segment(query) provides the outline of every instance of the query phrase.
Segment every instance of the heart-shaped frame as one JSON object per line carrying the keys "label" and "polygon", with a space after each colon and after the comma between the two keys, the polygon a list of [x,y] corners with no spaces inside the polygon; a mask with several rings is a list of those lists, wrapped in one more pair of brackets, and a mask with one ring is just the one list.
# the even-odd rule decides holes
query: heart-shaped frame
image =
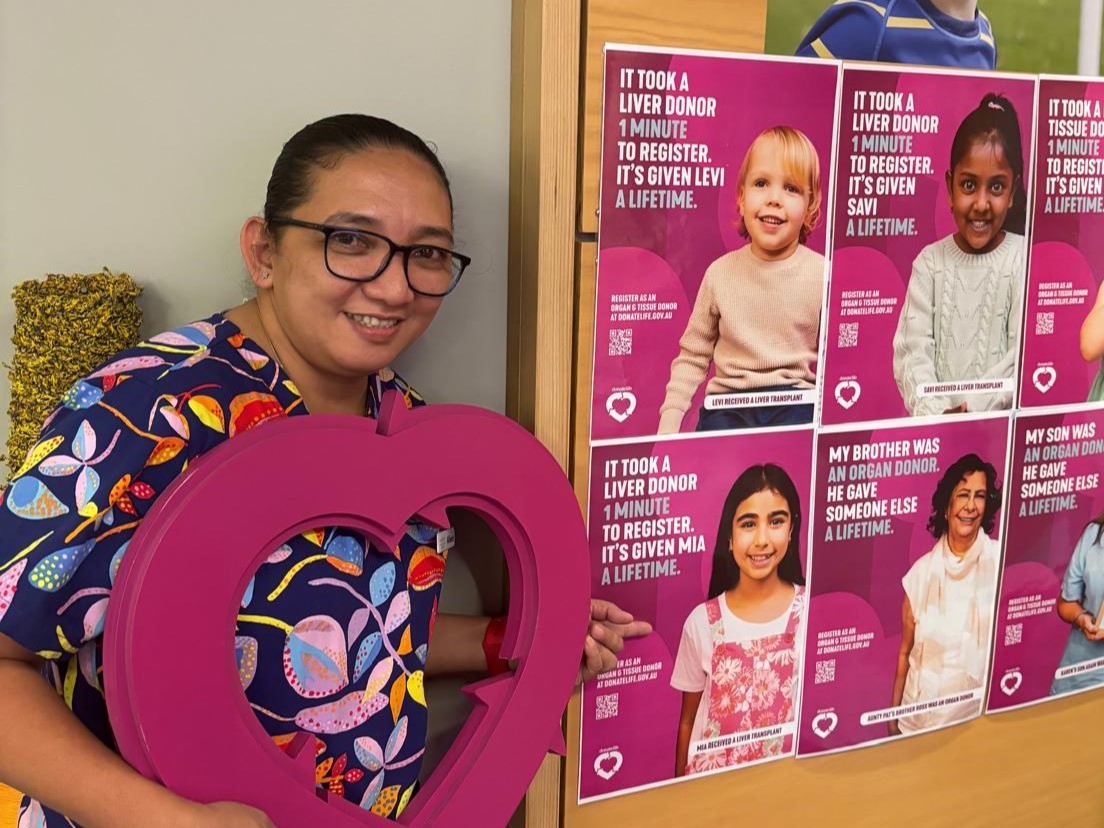
{"label": "heart-shaped frame", "polygon": [[446,506],[466,507],[486,521],[504,546],[510,585],[510,612],[502,655],[518,660],[517,670],[468,686],[474,708],[450,749],[397,823],[442,828],[506,824],[549,748],[563,747],[561,716],[576,676],[589,610],[589,568],[585,530],[574,493],[555,460],[531,435],[505,417],[467,406],[432,406],[408,412],[396,393],[387,395],[378,420],[316,415],[271,422],[214,448],[162,494],[136,531],[118,573],[105,628],[104,677],[108,710],[120,752],[139,772],[196,801],[236,800],[262,809],[282,828],[361,828],[396,824],[335,796],[326,802],[315,789],[313,748],[285,754],[270,741],[245,699],[233,657],[234,626],[240,598],[251,575],[271,550],[296,533],[324,524],[356,529],[394,548],[410,516],[444,528]]}

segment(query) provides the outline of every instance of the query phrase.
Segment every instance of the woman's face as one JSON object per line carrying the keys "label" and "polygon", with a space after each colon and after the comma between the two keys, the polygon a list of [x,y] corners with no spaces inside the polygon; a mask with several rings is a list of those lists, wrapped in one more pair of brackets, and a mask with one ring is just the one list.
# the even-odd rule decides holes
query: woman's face
{"label": "woman's face", "polygon": [[958,482],[952,492],[946,515],[948,526],[947,532],[949,539],[956,541],[961,549],[973,544],[980,530],[985,509],[987,494],[987,480],[984,472],[976,471],[968,474]]}
{"label": "woman's face", "polygon": [[811,196],[807,181],[798,180],[784,168],[779,158],[780,153],[776,141],[764,138],[756,141],[752,149],[746,175],[740,186],[738,198],[738,208],[750,239],[752,251],[758,258],[768,261],[784,259],[791,255],[799,244],[801,231],[807,215]]}
{"label": "woman's face", "polygon": [[957,245],[965,252],[979,254],[989,252],[997,247],[1003,239],[1003,227],[1012,203],[1015,175],[999,143],[984,140],[973,143],[969,150],[947,176],[948,199],[958,230],[954,237]]}
{"label": "woman's face", "polygon": [[733,521],[730,548],[741,573],[741,578],[760,580],[777,577],[777,568],[787,551],[792,529],[790,509],[786,499],[772,489],[764,489],[750,496],[738,505]]}
{"label": "woman's face", "polygon": [[[283,334],[303,359],[322,375],[345,378],[364,377],[386,366],[422,335],[433,319],[443,300],[414,293],[406,282],[402,254],[396,253],[382,274],[371,282],[351,282],[334,277],[327,269],[324,256],[325,235],[302,227],[284,226],[272,253],[272,303]],[[314,167],[310,197],[287,217],[320,224],[347,226],[377,232],[404,246],[419,243],[453,248],[451,209],[448,195],[436,174],[425,161],[402,149],[373,148],[346,155],[334,168]]]}

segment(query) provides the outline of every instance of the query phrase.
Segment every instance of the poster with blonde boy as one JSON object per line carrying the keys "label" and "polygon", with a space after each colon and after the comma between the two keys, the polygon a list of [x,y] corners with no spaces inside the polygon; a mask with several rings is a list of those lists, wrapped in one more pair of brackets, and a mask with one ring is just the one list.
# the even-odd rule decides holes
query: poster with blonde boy
{"label": "poster with blonde boy", "polygon": [[605,105],[591,436],[593,440],[798,425],[812,422],[816,403],[821,321],[827,273],[825,253],[839,66],[835,63],[729,54],[608,47],[606,52]]}

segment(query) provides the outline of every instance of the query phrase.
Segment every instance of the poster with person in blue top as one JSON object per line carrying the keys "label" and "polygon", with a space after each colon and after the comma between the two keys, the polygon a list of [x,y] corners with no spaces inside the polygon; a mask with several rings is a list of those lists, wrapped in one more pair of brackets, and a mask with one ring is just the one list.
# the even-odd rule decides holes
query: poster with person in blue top
{"label": "poster with person in blue top", "polygon": [[979,69],[995,69],[997,60],[997,50],[991,23],[974,0],[845,0],[830,5],[806,33],[796,51],[798,56],[934,65]]}
{"label": "poster with person in blue top", "polygon": [[1092,13],[1095,0],[891,0],[768,0],[764,52],[770,54],[934,66],[974,70],[992,70],[1055,74],[1096,74],[1085,67],[1099,66],[1100,34],[1092,28],[1099,20],[1100,12]]}

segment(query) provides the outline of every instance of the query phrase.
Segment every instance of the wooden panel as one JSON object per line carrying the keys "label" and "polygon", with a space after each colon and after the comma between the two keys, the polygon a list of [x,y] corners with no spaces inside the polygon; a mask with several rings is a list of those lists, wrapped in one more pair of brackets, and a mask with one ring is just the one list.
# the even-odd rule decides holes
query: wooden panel
{"label": "wooden panel", "polygon": [[[851,828],[910,826],[929,828],[1022,828],[1058,824],[1097,826],[1104,824],[1104,783],[1095,769],[1100,753],[1095,740],[1104,723],[1104,692],[1095,692],[972,722],[959,727],[844,754],[800,761],[790,759],[581,806],[574,804],[576,793],[569,793],[563,828],[608,828],[613,825],[653,828],[715,826],[721,814],[737,815],[740,825],[787,826],[847,826]],[[578,739],[569,754],[566,778],[574,785],[578,772]],[[578,728],[578,701],[569,714],[569,727]],[[670,733],[673,760],[674,731]]]}
{"label": "wooden panel", "polygon": [[[566,470],[570,462],[572,370],[575,339],[574,246],[581,0],[512,0],[511,170],[509,263],[507,412],[543,442]],[[511,825],[529,828],[554,828],[560,824],[559,806],[563,796],[561,758],[550,756],[545,760]]]}
{"label": "wooden panel", "polygon": [[604,44],[609,42],[743,52],[762,53],[764,48],[767,5],[768,0],[653,0],[590,0],[587,5],[585,28],[584,80],[580,166],[578,230],[595,233],[597,225],[603,66],[602,53]]}
{"label": "wooden panel", "polygon": [[576,381],[576,392],[574,398],[574,427],[572,431],[572,454],[571,477],[581,508],[586,509],[588,491],[590,451],[589,443],[590,427],[591,386],[592,382],[595,317],[594,313],[597,260],[597,243],[582,243],[577,246],[577,294],[578,298],[577,331],[577,343],[574,365]]}
{"label": "wooden panel", "polygon": [[[1091,740],[1104,724],[1103,691],[979,720],[960,727],[858,751],[802,761],[792,759],[578,806],[580,703],[577,693],[568,709],[568,759],[564,776],[563,828],[713,826],[729,815],[743,824],[777,825],[920,826],[927,828],[980,828],[1049,825],[1058,820],[1079,825],[1104,825],[1104,781],[1093,769],[1100,753]],[[666,3],[638,0],[591,0],[587,6],[580,162],[578,231],[596,231],[603,42],[616,42],[762,52],[766,0]],[[581,504],[587,499],[596,245],[589,243],[577,245],[577,279],[574,426],[572,434],[572,478]],[[673,764],[674,734],[657,733],[656,738],[671,738]]]}

